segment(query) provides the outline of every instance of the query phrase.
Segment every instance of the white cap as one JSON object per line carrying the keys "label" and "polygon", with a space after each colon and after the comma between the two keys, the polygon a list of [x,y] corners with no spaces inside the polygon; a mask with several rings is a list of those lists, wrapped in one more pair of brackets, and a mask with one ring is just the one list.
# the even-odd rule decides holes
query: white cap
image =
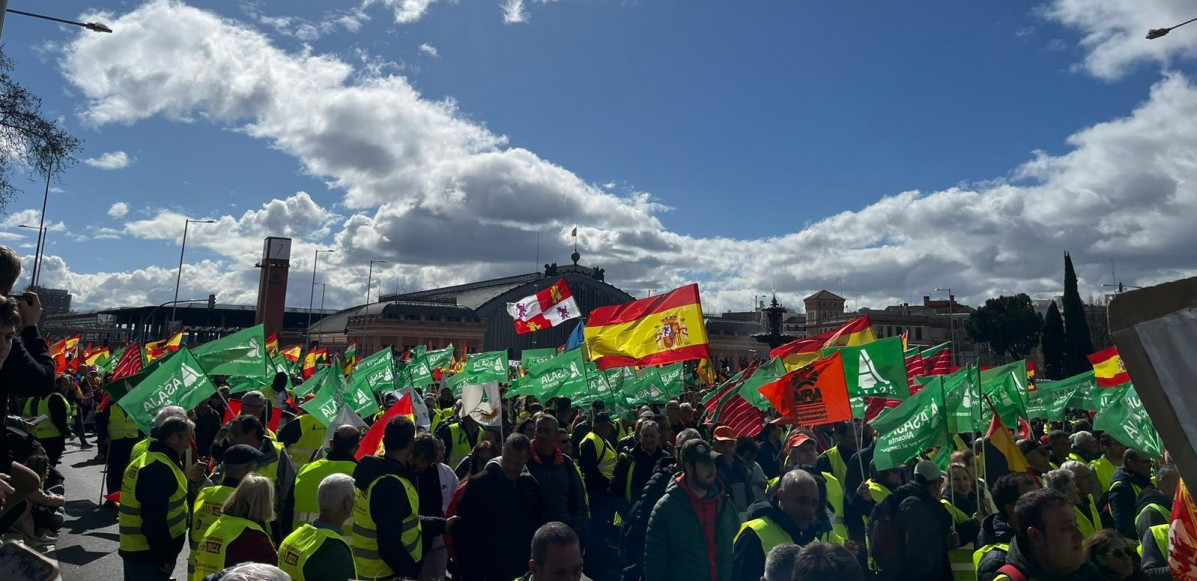
{"label": "white cap", "polygon": [[928,460],[922,460],[916,464],[914,472],[916,480],[923,484],[928,484],[934,481],[944,478],[945,474],[941,471],[936,463]]}

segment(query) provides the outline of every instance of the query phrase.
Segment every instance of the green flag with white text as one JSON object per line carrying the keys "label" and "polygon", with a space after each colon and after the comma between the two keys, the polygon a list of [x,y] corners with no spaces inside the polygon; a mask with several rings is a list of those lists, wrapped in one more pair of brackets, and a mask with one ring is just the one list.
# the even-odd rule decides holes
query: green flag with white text
{"label": "green flag with white text", "polygon": [[370,393],[376,393],[386,391],[392,391],[396,389],[394,358],[389,347],[377,352],[361,360],[355,367],[352,384],[361,384],[358,388]]}
{"label": "green flag with white text", "polygon": [[946,416],[940,390],[925,388],[873,421],[872,425],[878,433],[875,446],[874,459],[877,470],[886,470],[902,466],[922,452],[937,446],[944,447],[950,446],[946,423]]}
{"label": "green flag with white text", "polygon": [[526,370],[531,367],[535,366],[558,355],[555,348],[543,348],[541,349],[524,349],[521,353],[521,367]]}
{"label": "green flag with white text", "polygon": [[544,361],[527,369],[523,381],[528,382],[531,395],[544,402],[553,397],[560,396],[568,397],[572,399],[588,389],[586,378],[586,364],[588,363],[580,350],[571,350]]}
{"label": "green flag with white text", "polygon": [[177,405],[188,411],[195,409],[197,405],[216,393],[216,387],[202,369],[189,349],[184,346],[165,359],[162,364],[117,402],[144,433],[149,434],[158,411],[167,406]]}
{"label": "green flag with white text", "polygon": [[824,349],[822,353],[825,358],[836,350],[843,352],[843,366],[854,417],[863,418],[865,414],[865,398],[874,397],[901,401],[909,397],[909,385],[901,339],[900,337],[889,337],[858,346],[829,349]]}
{"label": "green flag with white text", "polygon": [[1162,458],[1162,448],[1159,437],[1132,383],[1127,383],[1116,387],[1103,389],[1100,399],[1101,408],[1094,419],[1093,430],[1107,432],[1121,443],[1157,459]]}
{"label": "green flag with white text", "polygon": [[257,325],[220,339],[206,343],[195,348],[192,352],[197,362],[208,375],[218,375],[267,378],[268,383],[273,377],[273,373],[267,366],[267,358],[265,347],[264,325]]}

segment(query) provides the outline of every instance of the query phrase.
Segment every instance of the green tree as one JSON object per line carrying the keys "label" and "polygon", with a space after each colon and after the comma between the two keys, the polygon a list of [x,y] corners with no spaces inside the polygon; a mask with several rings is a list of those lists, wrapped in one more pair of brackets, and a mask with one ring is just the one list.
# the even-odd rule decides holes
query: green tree
{"label": "green tree", "polygon": [[1092,367],[1086,356],[1094,352],[1086,311],[1078,290],[1078,282],[1070,255],[1065,253],[1065,272],[1063,302],[1063,313],[1065,333],[1066,358],[1065,375],[1069,376],[1084,372]]}
{"label": "green tree", "polygon": [[11,78],[9,74],[13,67],[13,62],[0,52],[0,212],[4,210],[17,191],[10,181],[11,173],[18,168],[27,169],[30,174],[46,179],[47,174],[58,175],[75,162],[75,155],[80,148],[81,142],[44,116],[41,110],[41,100]]}
{"label": "green tree", "polygon": [[1029,296],[1023,293],[1012,296],[1001,296],[986,301],[985,305],[974,311],[966,322],[965,328],[970,337],[975,341],[988,343],[993,350],[1010,360],[1023,359],[1036,346],[1043,322],[1033,305]]}
{"label": "green tree", "polygon": [[1053,300],[1048,309],[1044,322],[1041,339],[1041,349],[1043,354],[1045,368],[1044,373],[1045,379],[1056,380],[1065,378],[1067,365],[1066,356],[1066,344],[1064,323],[1056,304]]}

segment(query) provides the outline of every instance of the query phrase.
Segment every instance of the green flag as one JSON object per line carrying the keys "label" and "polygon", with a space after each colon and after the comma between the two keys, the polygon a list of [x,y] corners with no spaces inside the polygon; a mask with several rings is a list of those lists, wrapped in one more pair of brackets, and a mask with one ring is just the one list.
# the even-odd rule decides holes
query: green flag
{"label": "green flag", "polygon": [[[423,353],[419,355],[413,355],[410,361],[408,361],[404,371],[404,376],[405,384],[400,387],[425,387],[434,383],[434,379],[426,358]],[[459,393],[459,390],[455,390],[455,394]]]}
{"label": "green flag", "polygon": [[879,435],[876,441],[874,459],[877,470],[886,470],[902,466],[922,452],[937,446],[944,447],[950,446],[946,424],[946,416],[940,390],[925,388],[896,407],[875,420],[872,425]]}
{"label": "green flag", "polygon": [[177,405],[188,411],[195,409],[197,405],[216,393],[215,386],[204,372],[188,348],[184,346],[167,358],[131,391],[117,402],[144,433],[149,434],[158,411],[167,406]]}
{"label": "green flag", "polygon": [[261,377],[274,376],[268,371],[265,347],[264,325],[258,325],[217,340],[209,342],[196,348],[193,352],[194,357],[203,370],[209,375],[218,375],[252,377]]}
{"label": "green flag", "polygon": [[1028,395],[1028,416],[1032,419],[1045,419],[1051,421],[1063,421],[1065,417],[1065,412],[1068,407],[1084,407],[1072,405],[1075,400],[1082,391],[1089,392],[1097,387],[1093,370],[1058,381],[1039,381],[1036,385],[1037,389]]}
{"label": "green flag", "polygon": [[1094,419],[1093,429],[1107,432],[1121,443],[1157,459],[1162,458],[1162,448],[1159,437],[1132,383],[1127,383],[1116,387],[1102,389],[1101,407]]}
{"label": "green flag", "polygon": [[909,395],[909,384],[900,337],[890,337],[859,346],[830,349],[824,349],[822,353],[824,357],[839,349],[843,354],[843,364],[854,417],[863,418],[865,413],[865,397],[878,397],[895,400],[905,400]]}
{"label": "green flag", "polygon": [[588,389],[585,367],[587,363],[580,349],[575,349],[563,353],[527,369],[524,381],[530,382],[533,395],[543,402],[553,397],[560,396],[568,397],[572,399]]}
{"label": "green flag", "polygon": [[508,368],[506,351],[493,351],[470,355],[466,362],[465,368],[463,372],[466,376],[466,380],[469,384],[476,385],[491,382],[506,382],[508,378]]}
{"label": "green flag", "polygon": [[679,363],[663,367],[646,367],[636,372],[634,380],[624,382],[621,387],[628,404],[635,406],[656,403],[664,403],[678,396],[684,387],[682,375],[683,364]]}
{"label": "green flag", "polygon": [[759,409],[765,410],[772,406],[759,391],[759,387],[775,382],[787,373],[781,358],[773,358],[756,369],[752,375],[742,384],[738,391],[739,395],[743,397],[751,404]]}
{"label": "green flag", "polygon": [[610,409],[623,408],[628,405],[621,393],[613,390],[605,375],[591,362],[587,362],[583,368],[587,386],[587,390],[571,400],[573,406],[584,407],[597,400],[602,400]]}
{"label": "green flag", "polygon": [[447,368],[451,363],[455,354],[455,350],[452,344],[443,349],[425,352],[425,357],[427,364],[430,369],[440,369]]}
{"label": "green flag", "polygon": [[135,374],[103,385],[102,390],[110,394],[113,400],[118,400],[127,393],[132,390],[161,365],[164,359],[159,359],[144,367]]}
{"label": "green flag", "polygon": [[313,393],[317,393],[327,380],[330,373],[328,367],[324,367],[315,372],[312,376],[295,388],[296,397],[301,398]]}
{"label": "green flag", "polygon": [[557,352],[555,348],[545,348],[541,349],[524,349],[521,353],[521,365],[525,370],[531,367],[535,366],[556,356]]}
{"label": "green flag", "polygon": [[1096,396],[1100,389],[1096,382],[1094,370],[1090,370],[1076,375],[1061,381],[1072,381],[1076,383],[1076,390],[1069,399],[1066,406],[1068,408],[1080,409],[1088,411],[1097,411]]}
{"label": "green flag", "polygon": [[342,374],[335,372],[340,367],[330,366],[329,371],[314,398],[299,406],[318,419],[325,427],[329,427],[342,405],[347,406],[360,416],[367,417],[378,412],[380,408],[372,394],[364,390],[364,382],[356,382],[358,385],[347,385]]}
{"label": "green flag", "polygon": [[352,384],[361,384],[356,387],[370,393],[377,393],[383,391],[392,391],[396,389],[396,374],[393,356],[389,347],[377,352],[361,360],[355,367]]}
{"label": "green flag", "polygon": [[948,430],[953,433],[972,432],[984,432],[988,427],[983,421],[983,415],[980,409],[980,400],[976,372],[970,369],[962,369],[953,374],[928,377],[928,382],[924,385],[923,390],[935,390],[942,389],[944,393],[944,405],[948,418]]}

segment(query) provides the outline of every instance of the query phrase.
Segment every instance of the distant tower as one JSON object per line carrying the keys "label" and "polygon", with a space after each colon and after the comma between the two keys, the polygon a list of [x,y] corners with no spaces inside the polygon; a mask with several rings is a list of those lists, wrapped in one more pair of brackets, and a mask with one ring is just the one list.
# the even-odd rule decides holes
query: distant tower
{"label": "distant tower", "polygon": [[291,238],[267,237],[264,242],[264,248],[261,260],[257,265],[261,270],[256,310],[255,324],[264,324],[266,337],[282,330],[289,268],[289,260],[291,245]]}

